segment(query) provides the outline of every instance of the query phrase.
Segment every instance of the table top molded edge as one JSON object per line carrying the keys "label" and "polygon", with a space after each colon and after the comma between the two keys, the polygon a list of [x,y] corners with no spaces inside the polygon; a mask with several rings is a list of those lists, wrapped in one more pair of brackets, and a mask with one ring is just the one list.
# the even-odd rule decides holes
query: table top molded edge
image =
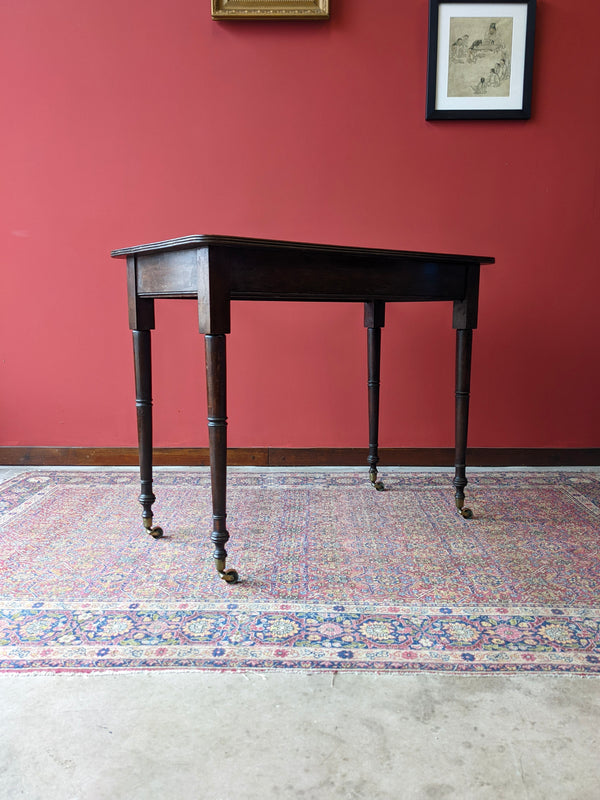
{"label": "table top molded edge", "polygon": [[494,264],[496,259],[486,256],[448,254],[375,248],[355,247],[279,240],[275,240],[219,235],[191,235],[167,240],[117,249],[111,252],[111,257],[120,258],[211,246],[259,248],[273,250],[298,250],[306,252],[314,252],[353,256],[373,256],[399,258],[421,261],[452,262],[469,262],[481,264]]}

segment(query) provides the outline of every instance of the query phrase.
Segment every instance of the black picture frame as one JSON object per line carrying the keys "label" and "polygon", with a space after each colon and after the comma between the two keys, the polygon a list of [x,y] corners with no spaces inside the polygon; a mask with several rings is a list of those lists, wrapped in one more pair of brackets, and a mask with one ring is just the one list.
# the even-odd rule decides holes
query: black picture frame
{"label": "black picture frame", "polygon": [[426,113],[426,120],[459,119],[530,119],[531,109],[536,0],[429,0],[429,34]]}

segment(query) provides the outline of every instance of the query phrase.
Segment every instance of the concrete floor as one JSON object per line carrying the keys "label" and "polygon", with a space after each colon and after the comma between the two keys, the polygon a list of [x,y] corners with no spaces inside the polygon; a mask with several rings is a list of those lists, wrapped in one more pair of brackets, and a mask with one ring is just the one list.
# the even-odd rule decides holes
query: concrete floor
{"label": "concrete floor", "polygon": [[[225,800],[232,797],[242,800],[491,800],[600,800],[600,678],[539,675],[491,676],[268,673],[228,674],[166,671],[145,673],[75,675],[0,675],[0,799],[5,800]],[[13,472],[0,469],[0,480]]]}
{"label": "concrete floor", "polygon": [[489,800],[598,800],[600,796],[600,680],[561,676],[479,676],[335,674],[230,674],[156,672],[135,674],[1,676],[0,681],[0,797],[9,799],[46,800],[270,799],[409,800]]}

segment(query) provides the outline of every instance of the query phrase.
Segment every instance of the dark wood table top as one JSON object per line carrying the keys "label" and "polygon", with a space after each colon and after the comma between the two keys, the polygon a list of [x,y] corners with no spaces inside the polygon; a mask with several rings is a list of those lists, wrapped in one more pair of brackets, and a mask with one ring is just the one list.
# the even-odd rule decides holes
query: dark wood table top
{"label": "dark wood table top", "polygon": [[212,246],[235,248],[248,248],[282,252],[289,251],[297,251],[314,254],[377,258],[389,258],[416,261],[454,262],[488,264],[494,263],[494,258],[485,256],[447,254],[375,248],[355,247],[242,237],[219,235],[205,235],[201,234],[182,237],[113,250],[111,256],[121,258],[133,255],[142,255]]}

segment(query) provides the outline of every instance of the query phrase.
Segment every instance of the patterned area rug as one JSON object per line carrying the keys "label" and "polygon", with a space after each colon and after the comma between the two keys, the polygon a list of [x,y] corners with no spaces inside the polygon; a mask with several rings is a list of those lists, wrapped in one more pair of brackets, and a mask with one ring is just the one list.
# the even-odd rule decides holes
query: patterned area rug
{"label": "patterned area rug", "polygon": [[212,557],[209,477],[207,470],[155,470],[155,522],[165,529],[165,537],[154,541],[141,527],[138,475],[133,471],[30,471],[0,483],[0,671],[78,671],[172,668],[224,670],[282,669],[487,672],[547,671],[585,674],[600,673],[600,471],[514,472],[470,471],[467,497],[475,518],[465,521],[455,512],[450,473],[383,470],[386,492],[373,491],[365,471],[229,470],[228,484],[229,566],[238,569],[241,582],[231,586],[217,577]]}

